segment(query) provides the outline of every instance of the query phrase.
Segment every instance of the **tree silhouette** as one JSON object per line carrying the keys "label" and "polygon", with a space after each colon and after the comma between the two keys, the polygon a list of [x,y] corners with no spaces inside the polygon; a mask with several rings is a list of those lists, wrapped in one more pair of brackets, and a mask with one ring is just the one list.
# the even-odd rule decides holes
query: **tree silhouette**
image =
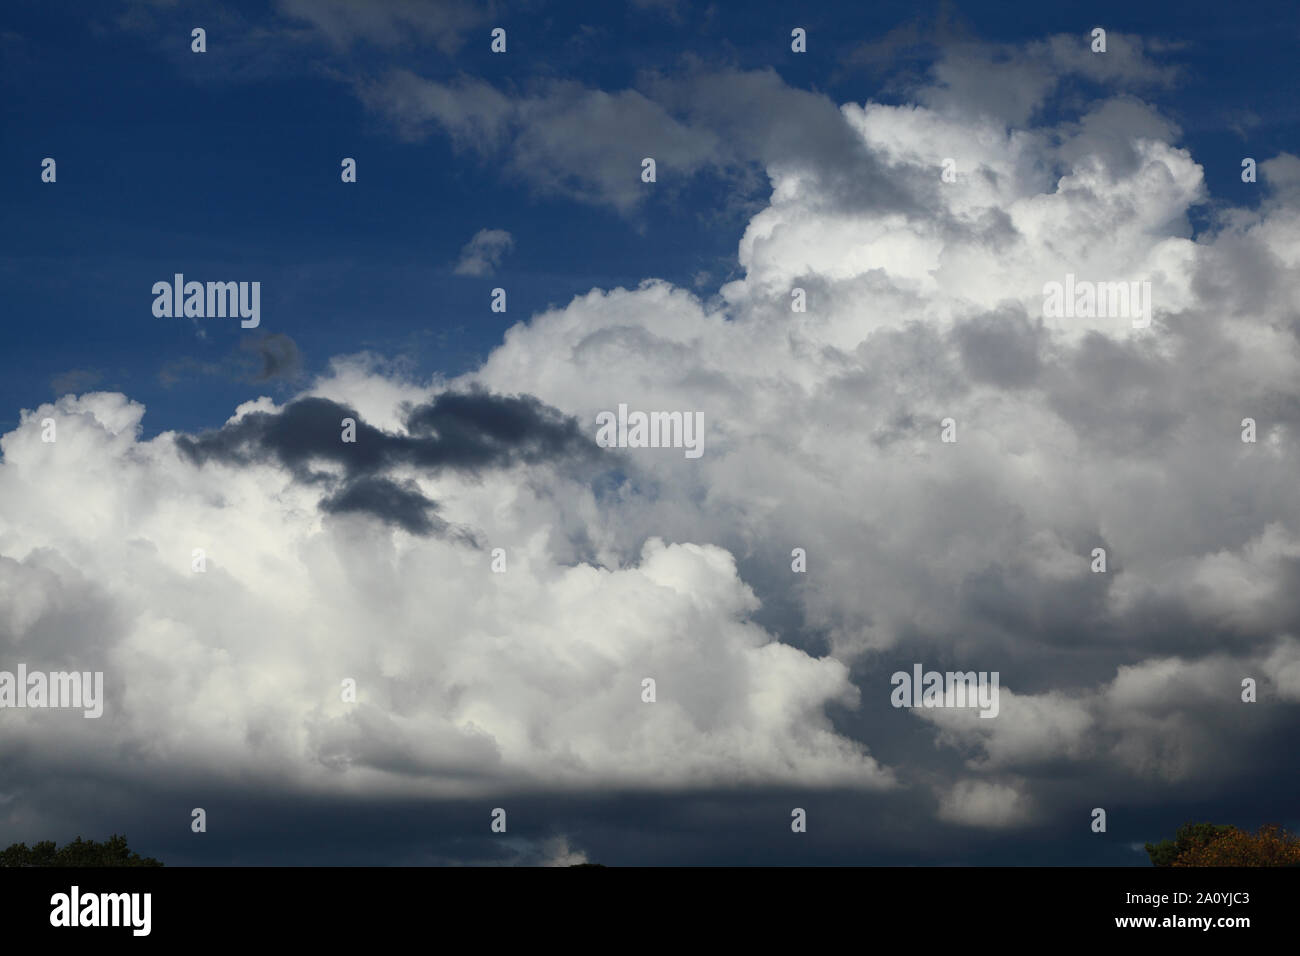
{"label": "tree silhouette", "polygon": [[106,842],[84,840],[79,836],[59,849],[54,841],[42,841],[29,848],[25,843],[15,843],[0,852],[0,867],[117,867],[162,866],[160,861],[142,856],[130,850],[125,836],[113,834]]}

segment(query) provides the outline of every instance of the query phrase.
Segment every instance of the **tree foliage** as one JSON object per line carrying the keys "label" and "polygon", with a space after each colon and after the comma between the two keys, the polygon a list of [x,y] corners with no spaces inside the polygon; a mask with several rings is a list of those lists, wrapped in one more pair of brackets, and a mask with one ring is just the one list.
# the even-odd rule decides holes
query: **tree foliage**
{"label": "tree foliage", "polygon": [[1188,823],[1179,828],[1174,840],[1166,840],[1156,844],[1148,843],[1144,846],[1154,866],[1190,867],[1199,866],[1300,866],[1300,838],[1276,824],[1263,825],[1255,834],[1229,825],[1216,825],[1208,823]]}
{"label": "tree foliage", "polygon": [[161,862],[155,859],[144,857],[129,849],[125,836],[114,834],[106,841],[84,840],[79,836],[59,849],[54,841],[41,841],[29,848],[25,843],[15,843],[0,852],[0,867],[117,867],[162,866]]}
{"label": "tree foliage", "polygon": [[1277,866],[1300,866],[1300,838],[1276,824],[1266,824],[1254,834],[1233,828],[1204,844],[1191,847],[1181,854],[1171,865],[1175,867],[1220,866],[1270,867]]}
{"label": "tree foliage", "polygon": [[1185,823],[1177,832],[1174,840],[1166,840],[1156,844],[1146,843],[1145,848],[1153,865],[1159,867],[1172,866],[1177,859],[1196,848],[1203,846],[1235,829],[1229,825],[1216,825],[1209,823]]}

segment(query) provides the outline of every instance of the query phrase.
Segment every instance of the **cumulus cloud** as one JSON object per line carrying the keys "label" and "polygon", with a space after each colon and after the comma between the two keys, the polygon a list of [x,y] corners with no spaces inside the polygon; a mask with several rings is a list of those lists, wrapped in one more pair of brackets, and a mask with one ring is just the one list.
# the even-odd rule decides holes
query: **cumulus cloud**
{"label": "cumulus cloud", "polygon": [[[738,576],[732,556],[716,546],[650,540],[627,562],[595,542],[599,561],[557,560],[572,545],[553,539],[604,508],[591,488],[558,472],[548,479],[530,448],[536,403],[447,394],[410,412],[408,439],[361,428],[355,447],[338,442],[338,410],[325,399],[306,398],[279,411],[247,410],[213,436],[138,438],[143,408],[118,394],[97,393],[40,407],[4,438],[1,589],[20,597],[0,633],[4,657],[50,668],[104,669],[108,700],[101,721],[59,722],[60,749],[39,746],[53,728],[38,711],[6,712],[8,746],[85,766],[239,767],[285,786],[342,790],[364,785],[373,792],[463,794],[508,782],[540,789],[622,785],[654,788],[785,780],[882,788],[891,781],[864,749],[834,732],[822,710],[831,701],[853,704],[856,694],[842,662],[809,657],[753,624],[756,597]],[[492,573],[489,554],[468,542],[420,535],[421,498],[437,495],[440,511],[505,552],[506,573]],[[365,476],[336,497],[301,469],[315,463]],[[657,680],[658,701],[642,703],[642,679]],[[357,681],[358,703],[342,702],[340,683]],[[333,429],[333,445],[314,433],[312,414]],[[57,423],[57,441],[41,441],[41,419]],[[193,548],[206,550],[206,571],[191,571]],[[375,522],[375,510],[408,516],[406,521]]]}
{"label": "cumulus cloud", "polygon": [[[650,532],[717,542],[739,555],[762,594],[791,595],[799,610],[790,641],[824,635],[834,656],[877,676],[921,660],[1002,673],[1008,701],[998,719],[915,711],[991,780],[937,787],[944,820],[1011,824],[1016,815],[985,810],[999,801],[1035,806],[1023,780],[1070,762],[1122,780],[1221,779],[1222,768],[1262,754],[1288,718],[1282,690],[1251,731],[1239,696],[1242,676],[1280,687],[1294,678],[1282,643],[1300,622],[1294,599],[1300,499],[1294,492],[1297,353],[1297,213],[1287,156],[1271,160],[1271,193],[1259,210],[1227,210],[1196,236],[1188,212],[1208,199],[1201,167],[1176,141],[1177,127],[1128,94],[1094,102],[1050,128],[1007,129],[1005,119],[933,96],[929,107],[845,104],[839,115],[864,152],[914,199],[914,209],[840,203],[834,178],[771,164],[772,201],[750,221],[738,247],[743,274],[710,303],[663,282],[590,293],[515,327],[472,380],[524,389],[583,421],[614,405],[703,411],[711,450],[694,466],[645,452],[636,461],[652,494],[626,500],[622,532],[630,542]],[[1155,315],[1148,329],[1094,318],[1044,319],[1044,285],[1070,274],[1099,281],[1150,281]],[[1179,707],[1154,714],[1123,691],[1164,661],[1182,675]],[[788,571],[790,547],[808,548],[810,574],[795,586]],[[1260,441],[1241,442],[1242,418],[1259,419]],[[1108,551],[1108,573],[1090,572],[1092,548]],[[940,420],[955,419],[958,442],[939,442]],[[868,709],[889,692],[882,677],[863,698]],[[806,289],[808,312],[791,312],[791,289]],[[956,159],[957,182],[940,181],[942,158]],[[1164,74],[1132,68],[1144,81],[1161,82]],[[950,83],[945,98],[972,86]]]}
{"label": "cumulus cloud", "polygon": [[[1062,767],[1139,802],[1168,782],[1232,787],[1230,769],[1276,760],[1296,705],[1300,496],[1296,483],[1300,207],[1294,156],[1261,162],[1269,197],[1256,209],[1225,209],[1198,235],[1188,214],[1208,199],[1202,168],[1155,108],[1126,94],[1087,102],[1049,127],[1032,123],[1053,84],[1035,79],[1022,98],[984,95],[989,55],[962,50],[949,57],[911,104],[834,103],[759,72],[707,91],[697,76],[612,95],[560,81],[515,101],[477,79],[437,84],[406,73],[366,90],[367,100],[418,134],[434,123],[543,188],[628,211],[642,194],[632,170],[651,153],[687,172],[762,162],[772,194],[738,240],[740,275],[707,299],[661,280],[589,292],[513,326],[481,367],[450,382],[417,383],[364,357],[339,362],[286,405],[260,398],[210,434],[138,437],[143,408],[119,394],[97,393],[38,407],[0,441],[0,592],[10,596],[0,649],[44,662],[102,662],[111,686],[103,724],[61,727],[62,750],[42,750],[42,714],[18,716],[9,738],[45,764],[222,766],[306,789],[465,795],[502,783],[544,789],[713,787],[759,783],[921,791],[939,822],[999,830],[1078,810],[1051,780]],[[1002,673],[1000,715],[890,708],[888,673],[913,664]],[[696,460],[667,449],[595,449],[595,415],[620,405],[704,414],[707,453]],[[1069,275],[1097,281],[1150,281],[1155,314],[1147,328],[1097,318],[1044,319],[1044,285]],[[1135,54],[1100,65],[1051,39],[1029,61],[1035,76],[1059,68],[1102,84],[1165,82]],[[932,752],[876,758],[889,736],[920,733]],[[337,439],[342,416],[358,420],[355,446]],[[1243,677],[1260,681],[1260,703],[1240,702]],[[791,573],[791,549],[807,549],[808,574]],[[340,701],[339,681],[357,679],[358,703]],[[1241,441],[1242,418],[1258,420],[1259,442]],[[58,422],[58,443],[40,441],[42,418]],[[207,549],[207,573],[189,571],[194,547]],[[1107,572],[1091,572],[1092,549],[1106,549]],[[501,547],[509,570],[492,573],[490,549]],[[641,701],[643,678],[656,680],[657,702]],[[807,312],[791,311],[792,289],[806,291]],[[956,442],[939,441],[943,419],[955,421]],[[955,159],[956,182],[940,179],[943,159]]]}

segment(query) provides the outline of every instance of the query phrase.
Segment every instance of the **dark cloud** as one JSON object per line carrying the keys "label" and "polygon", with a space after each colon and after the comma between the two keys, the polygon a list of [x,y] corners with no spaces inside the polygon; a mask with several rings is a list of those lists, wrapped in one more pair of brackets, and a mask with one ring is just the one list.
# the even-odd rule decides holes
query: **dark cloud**
{"label": "dark cloud", "polygon": [[478,391],[463,393],[444,393],[431,403],[414,408],[406,423],[416,442],[415,460],[417,464],[432,466],[449,465],[462,468],[505,467],[517,461],[534,464],[554,458],[584,457],[597,451],[594,441],[580,430],[577,419],[568,417],[530,396],[503,397]]}
{"label": "dark cloud", "polygon": [[[1269,770],[1277,788],[1243,788],[1229,817],[1225,817],[1221,787],[1191,788],[1176,782],[1150,783],[1153,803],[1109,802],[1109,832],[1092,834],[1079,792],[1112,794],[1125,778],[1106,775],[1036,779],[1039,791],[1060,809],[1009,834],[923,819],[935,807],[916,789],[887,793],[781,787],[662,794],[644,793],[552,795],[511,790],[466,800],[381,799],[244,789],[212,772],[185,769],[165,779],[111,772],[88,787],[37,752],[24,752],[6,762],[13,778],[33,781],[29,792],[41,811],[7,829],[6,840],[71,839],[79,833],[99,839],[125,831],[132,847],[169,865],[350,865],[383,866],[537,864],[543,843],[559,834],[591,860],[611,865],[1039,865],[1147,866],[1141,842],[1171,837],[1179,823],[1190,820],[1229,821],[1252,829],[1265,821],[1284,819],[1293,805],[1282,796],[1300,787],[1300,766],[1284,762]],[[222,822],[201,839],[193,838],[187,824],[195,793]],[[1293,709],[1270,720],[1260,734],[1279,751],[1288,745]],[[790,808],[805,807],[811,824],[803,839],[790,839]],[[508,811],[509,839],[488,830],[489,809],[500,805]],[[935,751],[933,744],[915,739],[908,754],[915,760]]]}
{"label": "dark cloud", "polygon": [[413,534],[424,535],[443,532],[447,527],[446,523],[430,515],[437,505],[425,497],[413,482],[399,484],[389,479],[377,477],[364,477],[349,484],[334,496],[323,501],[320,506],[327,513],[366,513],[396,525]]}
{"label": "dark cloud", "polygon": [[[341,465],[345,472],[341,489],[321,505],[330,513],[365,512],[417,534],[444,533],[447,525],[429,515],[437,506],[423,496],[413,482],[401,485],[380,476],[391,467],[410,466],[437,471],[445,467],[468,472],[550,462],[591,462],[598,446],[580,430],[576,419],[566,417],[531,396],[499,396],[481,390],[461,393],[445,393],[408,411],[406,435],[390,434],[367,424],[355,410],[325,398],[310,397],[293,402],[277,413],[253,412],[234,422],[195,437],[177,436],[177,448],[193,462],[241,464],[274,460],[293,471],[299,481],[333,481],[328,474],[311,471],[312,461]],[[345,418],[355,423],[355,441],[343,441]]]}
{"label": "dark cloud", "polygon": [[[394,450],[403,440],[367,425],[354,410],[327,399],[310,397],[293,402],[278,413],[254,412],[219,429],[206,432],[195,438],[183,435],[176,439],[177,447],[195,463],[202,464],[211,461],[239,464],[275,460],[308,478],[306,467],[314,458],[344,465],[350,477],[372,473],[399,459]],[[356,423],[355,442],[343,442],[343,419],[351,419]]]}

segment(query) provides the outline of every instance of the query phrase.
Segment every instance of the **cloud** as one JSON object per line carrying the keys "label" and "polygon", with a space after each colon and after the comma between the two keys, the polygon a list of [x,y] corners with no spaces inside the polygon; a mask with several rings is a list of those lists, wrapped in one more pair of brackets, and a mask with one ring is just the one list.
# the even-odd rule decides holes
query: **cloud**
{"label": "cloud", "polygon": [[[855,698],[846,667],[781,644],[750,619],[758,604],[726,551],[714,546],[651,540],[626,562],[599,544],[595,562],[573,560],[564,533],[608,508],[581,479],[542,467],[575,436],[533,400],[443,392],[407,414],[410,435],[394,435],[358,422],[355,459],[338,440],[339,405],[309,395],[276,411],[250,404],[221,430],[194,439],[169,433],[141,442],[143,407],[113,393],[96,393],[39,407],[0,440],[5,559],[0,562],[0,592],[23,596],[5,616],[0,655],[39,666],[69,664],[105,670],[108,701],[96,727],[46,721],[44,712],[6,712],[6,739],[24,777],[57,780],[72,764],[113,777],[164,765],[180,776],[238,768],[271,786],[339,793],[465,795],[504,785],[529,789],[671,788],[794,780],[814,786],[888,787],[890,775],[832,728],[822,708]],[[439,516],[505,550],[506,573],[493,573],[487,553],[456,540],[422,534],[423,504],[436,490]],[[340,494],[306,470],[316,463],[351,480]],[[358,702],[343,703],[338,690],[345,677],[357,680]],[[57,442],[41,442],[41,419],[57,421]],[[640,699],[646,676],[659,682],[655,704]],[[191,571],[192,549],[205,549],[206,571]],[[58,732],[60,748],[39,745]]]}
{"label": "cloud", "polygon": [[269,333],[253,338],[248,338],[241,341],[240,349],[255,356],[258,361],[258,367],[248,369],[245,373],[245,380],[256,384],[280,379],[292,381],[300,376],[303,362],[301,353],[295,341],[285,333]]}
{"label": "cloud", "polygon": [[299,380],[304,370],[304,359],[296,342],[285,333],[265,333],[241,339],[238,347],[217,361],[205,361],[189,356],[168,360],[158,371],[158,381],[165,387],[169,388],[184,380],[205,377],[217,377],[248,384],[261,384],[272,383],[290,385]]}
{"label": "cloud", "polygon": [[[914,824],[999,831],[1062,820],[1106,799],[1156,806],[1193,780],[1206,800],[1250,789],[1255,806],[1290,806],[1294,780],[1257,771],[1287,765],[1296,713],[1300,492],[1297,488],[1299,214],[1295,157],[1261,158],[1265,199],[1257,209],[1211,206],[1209,227],[1190,228],[1210,199],[1202,169],[1173,124],[1133,95],[1067,98],[1044,120],[1060,72],[1105,86],[1165,82],[1135,54],[1096,64],[1069,41],[1029,47],[1028,67],[1000,71],[988,50],[955,49],[907,104],[835,103],[760,71],[649,78],[641,90],[610,93],[553,81],[514,98],[477,79],[437,82],[399,73],[363,93],[414,135],[437,126],[541,190],[631,211],[644,193],[634,173],[645,138],[680,173],[761,165],[772,192],[738,239],[739,276],[706,298],[661,280],[587,292],[512,327],[481,367],[449,382],[418,383],[366,356],[337,361],[284,406],[259,398],[210,433],[138,439],[142,406],[104,392],[42,404],[0,440],[0,594],[8,595],[0,651],[103,664],[113,679],[103,724],[62,726],[57,749],[34,712],[11,724],[19,774],[212,768],[295,791],[455,797],[507,788],[569,792],[781,786],[902,794]],[[1000,672],[1004,698],[998,717],[890,707],[888,674],[921,661],[936,668]],[[704,414],[705,456],[594,447],[595,415],[619,406]],[[1068,275],[1096,281],[1151,281],[1154,314],[1148,328],[1087,316],[1048,322],[1043,287]],[[356,418],[357,443],[340,442],[340,418]],[[1242,678],[1259,680],[1259,702],[1240,700]],[[194,547],[207,549],[208,572],[189,572]],[[57,444],[39,440],[45,416],[58,422]],[[1259,441],[1241,441],[1242,418],[1258,420]],[[807,550],[807,574],[792,573],[791,549]],[[357,704],[338,699],[346,677],[357,679]],[[808,311],[791,311],[791,289],[805,289]],[[508,570],[494,574],[488,554],[500,547]],[[643,679],[656,680],[656,703],[641,701]],[[1096,547],[1107,551],[1107,572],[1091,572]],[[943,419],[955,421],[956,442],[939,440]]]}
{"label": "cloud", "polygon": [[494,157],[503,151],[505,174],[530,184],[539,193],[594,204],[608,204],[627,214],[643,200],[647,186],[640,181],[642,159],[651,155],[660,167],[688,175],[709,165],[718,138],[711,131],[686,127],[637,90],[610,93],[565,80],[542,81],[534,93],[510,98],[482,80],[462,77],[450,82],[426,79],[406,70],[396,70],[380,80],[359,80],[357,91],[366,105],[385,114],[407,139],[427,137],[433,127],[442,128],[458,147]]}
{"label": "cloud", "polygon": [[[927,106],[845,105],[838,115],[863,155],[909,189],[910,204],[845,203],[838,178],[773,162],[771,202],[751,220],[738,246],[742,275],[709,301],[663,282],[587,293],[516,326],[470,382],[523,389],[582,421],[615,406],[703,411],[710,449],[695,466],[649,452],[633,459],[636,495],[623,499],[619,548],[649,533],[715,543],[736,554],[766,604],[782,603],[785,638],[858,667],[864,712],[887,714],[888,672],[923,660],[948,669],[1000,670],[1008,701],[994,721],[967,714],[892,712],[933,728],[937,767],[896,767],[905,783],[933,787],[944,821],[1006,827],[1063,812],[1052,782],[1066,765],[1137,801],[1162,799],[1164,783],[1195,778],[1205,788],[1231,789],[1223,768],[1270,764],[1294,697],[1282,691],[1250,717],[1238,694],[1245,675],[1276,687],[1293,672],[1278,642],[1300,629],[1295,585],[1300,499],[1294,491],[1300,355],[1295,330],[1297,206],[1284,156],[1260,210],[1225,209],[1194,239],[1188,213],[1208,200],[1201,167],[1176,141],[1178,128],[1129,95],[1085,103],[1050,127],[1005,128],[1005,117],[956,106],[968,84],[953,82]],[[1043,286],[1068,274],[1104,281],[1150,280],[1155,313],[1149,329],[1091,318],[1046,322]],[[1179,706],[1156,712],[1122,691],[1166,666],[1178,675]],[[789,554],[796,545],[808,549],[809,576],[792,582]],[[1244,416],[1263,422],[1258,444],[1240,441]],[[1092,548],[1107,549],[1108,572],[1090,572]],[[939,442],[940,420],[955,419],[958,442]],[[982,770],[988,779],[958,785],[958,767]],[[807,290],[808,312],[791,312],[792,288]],[[957,182],[941,181],[940,160],[956,158]],[[1130,78],[1159,83],[1165,74],[1132,67]],[[1141,681],[1142,693],[1158,698],[1166,684]],[[881,752],[881,735],[862,737]]]}
{"label": "cloud", "polygon": [[494,273],[505,253],[514,247],[514,239],[508,231],[497,229],[480,229],[461,251],[460,257],[454,269],[454,274],[478,277],[485,277]]}
{"label": "cloud", "polygon": [[1108,31],[1106,53],[1092,53],[1090,32],[1074,35],[1060,34],[1024,44],[992,44],[984,42],[949,43],[932,66],[926,84],[918,92],[921,103],[944,112],[974,112],[987,118],[1024,126],[1070,78],[1081,78],[1103,86],[1137,90],[1168,87],[1178,80],[1178,68],[1156,64],[1151,57],[1151,43],[1140,36]]}
{"label": "cloud", "polygon": [[555,867],[562,867],[573,866],[589,862],[586,853],[580,850],[572,849],[569,845],[568,838],[562,836],[553,838],[545,843],[542,848],[544,862],[540,865]]}
{"label": "cloud", "polygon": [[653,156],[659,169],[669,171],[662,188],[679,188],[682,180],[709,170],[753,191],[760,183],[757,168],[778,166],[827,181],[841,203],[899,207],[912,203],[907,189],[892,179],[843,122],[835,105],[825,97],[786,86],[774,71],[697,71],[678,77],[649,74],[645,89],[608,92],[561,80],[539,81],[529,93],[512,98],[481,80],[464,77],[448,82],[423,78],[407,70],[396,70],[379,80],[360,80],[356,88],[364,103],[386,115],[406,138],[418,139],[441,127],[458,147],[493,157],[503,155],[505,173],[532,186],[537,192],[593,204],[606,204],[627,215],[643,202],[649,191],[640,178],[642,159]]}
{"label": "cloud", "polygon": [[402,484],[384,478],[364,477],[347,484],[334,496],[321,502],[321,509],[334,514],[351,512],[375,515],[412,534],[427,535],[445,530],[447,523],[434,520],[429,513],[437,505],[424,497],[417,485],[409,481]]}
{"label": "cloud", "polygon": [[944,794],[940,802],[938,814],[940,819],[969,826],[996,828],[1014,827],[1028,822],[1030,811],[1030,803],[1026,795],[1012,786],[977,780],[962,780]]}
{"label": "cloud", "polygon": [[[302,397],[279,409],[261,404],[246,406],[221,428],[194,437],[177,435],[175,447],[193,463],[238,466],[273,461],[290,470],[298,480],[338,488],[319,505],[325,512],[370,514],[414,534],[444,534],[448,523],[430,515],[437,507],[413,480],[394,481],[383,474],[404,468],[429,473],[452,467],[469,473],[556,461],[581,467],[595,463],[595,445],[576,425],[530,397],[494,396],[476,388],[463,393],[442,393],[426,404],[405,409],[404,434],[391,434],[367,423],[355,409],[315,396]],[[474,544],[473,533],[460,531],[457,536]]]}
{"label": "cloud", "polygon": [[277,0],[277,8],[285,18],[306,23],[336,47],[345,49],[355,44],[365,42],[381,47],[394,47],[429,40],[444,54],[453,54],[463,46],[466,32],[487,23],[495,14],[493,3],[475,3],[459,0],[369,0],[365,3],[357,3],[352,0]]}
{"label": "cloud", "polygon": [[[464,74],[452,80],[426,78],[406,68],[356,80],[355,89],[365,105],[385,115],[406,139],[421,139],[440,128],[460,148],[502,160],[507,175],[526,183],[541,194],[606,205],[628,216],[651,194],[639,177],[641,160],[648,156],[670,174],[655,186],[672,190],[699,173],[723,177],[735,192],[751,196],[767,185],[763,171],[841,208],[921,212],[932,193],[913,173],[886,162],[878,149],[869,149],[827,96],[788,86],[774,70],[717,69],[688,58],[685,70],[672,74],[643,72],[636,88],[609,92],[568,80],[540,79],[519,95]],[[983,122],[1025,125],[1068,76],[1086,79],[1100,89],[1167,87],[1177,80],[1177,70],[1153,63],[1148,45],[1140,37],[1111,33],[1106,54],[1091,54],[1089,37],[1060,35],[1018,46],[953,39],[934,51],[925,80],[906,88],[913,100],[931,108],[923,117],[972,116]],[[1127,149],[1128,113],[1139,113],[1143,107],[1115,102],[1104,107],[1111,114],[1093,118],[1089,141],[1097,149],[1108,135]],[[1168,123],[1147,111],[1145,129],[1156,137]]]}
{"label": "cloud", "polygon": [[[496,396],[477,388],[461,393],[443,392],[427,403],[408,410],[405,418],[406,434],[389,434],[366,423],[355,410],[322,397],[302,397],[277,412],[251,408],[222,427],[194,437],[177,436],[176,447],[198,464],[214,461],[237,465],[273,459],[302,476],[310,475],[309,466],[316,461],[337,465],[349,476],[366,475],[403,464],[425,469],[457,468],[469,471],[505,467],[516,461],[533,464],[548,460],[591,457],[596,445],[575,424],[530,396]],[[355,441],[345,437],[346,418],[355,423]]]}

